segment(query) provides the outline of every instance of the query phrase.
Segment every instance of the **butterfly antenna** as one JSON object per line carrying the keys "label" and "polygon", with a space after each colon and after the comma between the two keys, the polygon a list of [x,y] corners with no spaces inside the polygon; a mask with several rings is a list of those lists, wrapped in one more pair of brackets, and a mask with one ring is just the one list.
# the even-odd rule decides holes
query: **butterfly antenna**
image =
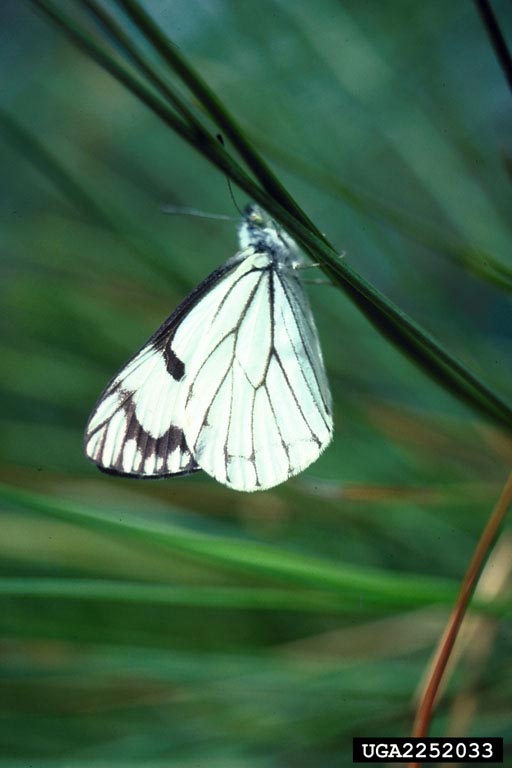
{"label": "butterfly antenna", "polygon": [[[231,181],[227,175],[226,179],[231,199],[240,216],[243,217],[243,213],[240,208],[235,198],[232,186]],[[225,148],[224,140],[222,134],[219,133],[215,136],[223,148]]]}
{"label": "butterfly antenna", "polygon": [[160,207],[160,211],[165,214],[182,215],[194,216],[209,219],[231,221],[235,221],[234,217],[223,214],[219,214],[207,212],[197,209],[191,207],[175,206],[171,204],[166,204],[161,206]]}

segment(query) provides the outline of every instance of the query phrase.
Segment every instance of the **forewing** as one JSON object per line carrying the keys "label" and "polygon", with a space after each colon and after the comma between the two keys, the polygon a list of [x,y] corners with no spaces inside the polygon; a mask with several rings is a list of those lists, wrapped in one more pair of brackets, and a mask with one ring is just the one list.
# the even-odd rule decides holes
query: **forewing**
{"label": "forewing", "polygon": [[185,441],[179,404],[180,396],[180,382],[175,380],[167,370],[164,349],[149,342],[119,373],[103,393],[92,414],[86,429],[85,450],[88,457],[97,464],[100,469],[117,474],[140,476],[161,476],[191,472],[198,469]]}
{"label": "forewing", "polygon": [[122,475],[153,477],[189,473],[200,469],[186,442],[183,428],[184,406],[188,391],[188,370],[196,353],[202,356],[201,341],[212,314],[230,290],[231,282],[226,279],[236,268],[243,256],[236,256],[210,275],[187,297],[134,357],[120,370],[101,395],[87,424],[84,443],[86,455],[104,471]]}
{"label": "forewing", "polygon": [[276,269],[267,255],[255,254],[241,264],[237,290],[229,293],[211,326],[209,343],[204,346],[207,355],[196,358],[190,373],[192,381],[185,404],[184,433],[192,454],[200,467],[220,482],[238,490],[251,491],[273,487],[301,471],[314,462],[332,439],[331,400],[317,334],[308,301],[292,268]]}

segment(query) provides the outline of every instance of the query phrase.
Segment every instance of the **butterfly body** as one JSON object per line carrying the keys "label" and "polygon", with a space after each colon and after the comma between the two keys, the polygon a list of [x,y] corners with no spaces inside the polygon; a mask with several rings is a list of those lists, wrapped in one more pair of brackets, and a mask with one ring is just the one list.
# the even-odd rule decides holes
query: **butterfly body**
{"label": "butterfly body", "polygon": [[189,473],[202,469],[230,488],[246,491],[267,489],[300,472],[316,459],[328,444],[332,435],[331,401],[316,329],[299,277],[300,256],[295,242],[256,206],[248,207],[239,231],[240,251],[216,270],[187,297],[142,348],[107,386],[93,411],[86,430],[85,452],[103,471],[138,477],[157,477]]}

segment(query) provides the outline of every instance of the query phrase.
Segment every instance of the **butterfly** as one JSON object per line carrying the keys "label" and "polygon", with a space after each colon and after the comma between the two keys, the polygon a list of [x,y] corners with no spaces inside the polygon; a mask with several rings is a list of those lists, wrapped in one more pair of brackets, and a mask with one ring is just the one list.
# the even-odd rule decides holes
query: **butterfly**
{"label": "butterfly", "polygon": [[193,290],[105,388],[93,410],[85,431],[85,454],[103,471],[117,475],[147,478],[188,474],[202,469],[219,482],[238,491],[268,490],[302,471],[317,459],[333,438],[331,397],[314,320],[298,274],[302,264],[297,245],[290,236],[257,205],[248,205],[239,228],[240,249]]}

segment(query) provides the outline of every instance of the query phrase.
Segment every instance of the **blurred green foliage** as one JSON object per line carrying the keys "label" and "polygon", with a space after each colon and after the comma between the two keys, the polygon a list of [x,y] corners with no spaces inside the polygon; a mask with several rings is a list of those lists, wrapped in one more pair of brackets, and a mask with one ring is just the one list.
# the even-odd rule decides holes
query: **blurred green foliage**
{"label": "blurred green foliage", "polygon": [[[333,445],[305,474],[268,493],[234,493],[201,474],[148,484],[103,476],[82,456],[82,432],[90,410],[107,380],[144,341],[195,284],[237,249],[234,224],[161,214],[169,203],[236,215],[225,177],[27,5],[8,0],[0,8],[3,73],[0,155],[4,179],[0,238],[2,280],[0,496],[2,503],[0,614],[1,673],[0,766],[50,768],[205,766],[209,768],[325,768],[350,764],[352,735],[409,734],[414,710],[414,696],[476,542],[510,468],[510,439],[419,371],[380,335],[337,288],[312,284],[309,290],[334,396],[336,431]],[[505,401],[512,402],[510,181],[512,120],[507,85],[472,2],[333,2],[190,2],[145,2],[155,21],[234,114],[242,128],[312,220],[357,271],[422,325]],[[510,533],[506,530],[491,561],[457,654],[457,665],[433,722],[433,733],[500,735],[511,741]],[[81,3],[59,3],[94,36],[102,36]],[[114,2],[103,1],[144,52],[149,47]],[[512,41],[512,13],[506,0],[492,4],[508,39]],[[240,208],[247,197],[234,189]]]}

